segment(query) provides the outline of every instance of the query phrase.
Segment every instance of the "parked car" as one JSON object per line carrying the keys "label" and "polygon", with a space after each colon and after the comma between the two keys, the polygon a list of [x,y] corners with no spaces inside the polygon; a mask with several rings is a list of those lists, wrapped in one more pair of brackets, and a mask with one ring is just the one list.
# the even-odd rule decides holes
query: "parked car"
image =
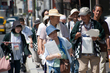
{"label": "parked car", "polygon": [[6,28],[11,28],[13,26],[13,22],[17,20],[14,18],[10,18],[12,17],[8,18],[7,19]]}
{"label": "parked car", "polygon": [[0,33],[1,31],[4,35],[6,32],[6,26],[5,28],[6,20],[5,21],[4,17],[0,17]]}

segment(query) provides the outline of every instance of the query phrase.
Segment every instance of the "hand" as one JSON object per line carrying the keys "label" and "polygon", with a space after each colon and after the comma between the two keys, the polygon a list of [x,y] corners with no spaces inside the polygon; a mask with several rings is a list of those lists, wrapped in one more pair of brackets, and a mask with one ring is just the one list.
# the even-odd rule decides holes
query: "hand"
{"label": "hand", "polygon": [[75,36],[75,39],[79,39],[77,38],[81,37],[81,33],[79,32],[77,32]]}
{"label": "hand", "polygon": [[39,54],[37,55],[43,54],[42,50],[38,49],[37,53]]}
{"label": "hand", "polygon": [[3,44],[7,46],[10,44],[6,42]]}
{"label": "hand", "polygon": [[32,56],[33,55],[28,55],[28,58],[31,58]]}
{"label": "hand", "polygon": [[31,48],[33,48],[33,44],[29,44]]}
{"label": "hand", "polygon": [[92,40],[95,41],[99,38],[97,37],[92,37]]}
{"label": "hand", "polygon": [[61,59],[61,54],[57,54],[59,53],[55,54],[54,53],[55,58],[59,59],[60,57]]}

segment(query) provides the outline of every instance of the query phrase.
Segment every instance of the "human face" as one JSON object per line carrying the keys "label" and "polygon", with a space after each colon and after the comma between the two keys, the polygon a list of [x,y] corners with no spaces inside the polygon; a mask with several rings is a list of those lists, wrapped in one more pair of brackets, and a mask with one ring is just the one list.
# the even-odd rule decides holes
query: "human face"
{"label": "human face", "polygon": [[54,40],[57,38],[57,31],[56,30],[54,31],[53,32],[49,34],[49,37]]}
{"label": "human face", "polygon": [[71,16],[73,19],[73,21],[77,21],[78,19],[78,14],[80,13],[76,12],[71,15]]}
{"label": "human face", "polygon": [[46,11],[44,12],[44,16],[47,15],[48,15],[48,13],[50,12]]}
{"label": "human face", "polygon": [[51,24],[54,26],[59,23],[60,19],[60,16],[51,16],[50,19]]}
{"label": "human face", "polygon": [[20,27],[15,27],[15,32],[17,33],[21,33],[19,32],[23,29]]}
{"label": "human face", "polygon": [[22,25],[25,25],[24,22],[20,21],[21,26]]}
{"label": "human face", "polygon": [[102,13],[102,8],[98,6],[97,5],[94,11],[93,9],[94,17],[99,18],[101,17]]}
{"label": "human face", "polygon": [[86,24],[88,24],[90,19],[90,14],[86,14],[88,15],[81,15],[81,17],[82,21]]}

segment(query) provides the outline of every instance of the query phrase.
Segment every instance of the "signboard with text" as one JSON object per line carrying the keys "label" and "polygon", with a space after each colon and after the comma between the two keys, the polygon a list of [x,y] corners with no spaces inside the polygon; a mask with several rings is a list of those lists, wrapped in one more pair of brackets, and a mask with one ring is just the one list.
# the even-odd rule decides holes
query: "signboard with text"
{"label": "signboard with text", "polygon": [[28,12],[33,12],[32,7],[32,0],[28,0]]}

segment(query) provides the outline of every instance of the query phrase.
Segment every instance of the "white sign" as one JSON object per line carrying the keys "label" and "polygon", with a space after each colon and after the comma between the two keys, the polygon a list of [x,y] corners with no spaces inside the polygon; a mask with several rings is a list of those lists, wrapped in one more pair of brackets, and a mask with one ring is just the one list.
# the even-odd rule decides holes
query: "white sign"
{"label": "white sign", "polygon": [[28,12],[32,12],[32,0],[28,0]]}

